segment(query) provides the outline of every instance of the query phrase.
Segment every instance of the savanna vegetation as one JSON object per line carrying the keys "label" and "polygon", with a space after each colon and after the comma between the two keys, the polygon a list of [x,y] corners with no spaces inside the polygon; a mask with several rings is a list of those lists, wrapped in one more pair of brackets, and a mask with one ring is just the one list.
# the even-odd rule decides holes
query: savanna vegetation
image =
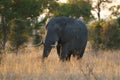
{"label": "savanna vegetation", "polygon": [[[107,9],[112,12],[111,13],[110,18],[104,19],[101,18],[101,12],[103,7],[104,9],[106,5],[108,5],[114,1],[110,0],[96,0],[96,2],[93,7],[93,0],[70,0],[66,3],[61,3],[57,0],[0,0],[0,80],[55,80],[108,80],[119,80],[120,78],[120,60],[119,62],[120,56],[120,5],[114,5]],[[51,17],[56,17],[60,16],[66,16],[75,18],[80,19],[87,24],[89,32],[89,36],[87,48],[84,56],[82,60],[78,61],[73,58],[70,62],[67,62],[63,63],[59,61],[55,50],[52,51],[49,59],[47,59],[44,64],[41,61],[42,50],[43,46],[37,47],[35,46],[44,42],[45,31],[45,27],[44,27]],[[96,11],[97,18],[95,18],[91,11]],[[13,53],[17,53],[17,55],[15,54]]]}
{"label": "savanna vegetation", "polygon": [[116,19],[114,19],[107,21],[101,20],[100,22],[96,21],[92,23],[89,27],[90,35],[89,36],[89,40],[92,45],[94,49],[120,49],[120,44],[118,43],[120,40],[120,33],[119,35],[120,31],[120,21],[119,23],[120,18]]}
{"label": "savanna vegetation", "polygon": [[53,49],[48,59],[43,63],[41,61],[42,54],[42,50],[41,48],[37,49],[32,47],[29,47],[19,52],[21,53],[17,55],[12,53],[11,54],[3,55],[1,56],[3,56],[2,60],[0,64],[0,80],[119,80],[120,78],[120,60],[119,62],[120,56],[120,51],[118,50],[112,51],[108,50],[106,51],[100,50],[96,53],[99,54],[96,56],[95,54],[96,52],[90,49],[88,45],[85,54],[81,60],[79,61],[74,58],[72,58],[70,62],[60,62],[56,53],[56,50]]}

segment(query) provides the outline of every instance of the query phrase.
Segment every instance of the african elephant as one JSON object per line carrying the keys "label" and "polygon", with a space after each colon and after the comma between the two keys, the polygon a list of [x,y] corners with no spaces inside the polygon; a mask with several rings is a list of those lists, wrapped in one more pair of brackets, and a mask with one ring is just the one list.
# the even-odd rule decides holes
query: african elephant
{"label": "african elephant", "polygon": [[42,57],[44,61],[44,58],[48,57],[49,54],[53,46],[56,46],[57,50],[57,53],[60,59],[61,60],[63,61],[70,60],[71,55],[77,56],[77,60],[78,59],[82,58],[83,55],[86,47],[88,35],[88,31],[86,25],[81,21],[76,19],[70,18],[63,16],[62,17],[52,18],[48,23],[46,26],[47,32],[44,45],[43,55]]}

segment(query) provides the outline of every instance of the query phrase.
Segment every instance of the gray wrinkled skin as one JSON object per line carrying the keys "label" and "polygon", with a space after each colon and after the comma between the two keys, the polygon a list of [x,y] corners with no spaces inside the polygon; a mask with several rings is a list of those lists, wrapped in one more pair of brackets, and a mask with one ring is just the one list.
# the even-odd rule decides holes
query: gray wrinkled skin
{"label": "gray wrinkled skin", "polygon": [[46,56],[47,58],[53,46],[56,46],[57,50],[57,53],[60,59],[61,60],[63,61],[70,60],[71,55],[76,56],[78,60],[79,59],[82,58],[82,57],[84,53],[87,42],[88,35],[88,31],[86,26],[82,21],[75,19],[62,16],[63,17],[52,18],[48,23],[46,27],[47,31],[47,33],[45,41],[43,55],[43,60]]}

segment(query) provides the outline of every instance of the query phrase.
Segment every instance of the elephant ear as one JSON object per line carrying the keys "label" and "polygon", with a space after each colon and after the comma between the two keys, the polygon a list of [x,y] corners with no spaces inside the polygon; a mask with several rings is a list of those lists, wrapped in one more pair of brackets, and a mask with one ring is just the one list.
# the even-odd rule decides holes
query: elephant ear
{"label": "elephant ear", "polygon": [[57,23],[56,27],[58,31],[62,31],[67,25],[68,24],[64,21]]}
{"label": "elephant ear", "polygon": [[48,22],[46,26],[47,31],[49,29],[47,28],[51,26],[55,23],[55,19],[54,21],[55,18],[53,18],[48,21],[46,22]]}
{"label": "elephant ear", "polygon": [[59,24],[55,24],[54,26],[57,31],[60,32],[62,30],[62,26],[61,28]]}

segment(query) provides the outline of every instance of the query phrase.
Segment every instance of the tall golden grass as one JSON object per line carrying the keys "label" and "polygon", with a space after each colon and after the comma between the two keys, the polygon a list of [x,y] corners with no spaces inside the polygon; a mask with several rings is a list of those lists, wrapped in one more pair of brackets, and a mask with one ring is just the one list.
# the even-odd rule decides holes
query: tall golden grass
{"label": "tall golden grass", "polygon": [[[87,48],[83,57],[81,60],[77,60],[73,58],[72,58],[70,62],[60,62],[56,53],[56,51],[54,48],[51,52],[49,56],[45,61],[44,63],[41,62],[42,48],[37,49],[35,48],[30,47],[26,49],[25,48],[22,52],[21,50],[18,55],[11,53],[3,55],[2,56],[2,57],[0,65],[0,80],[120,80],[120,52],[119,50],[115,51],[100,51],[96,52],[88,48]],[[97,55],[94,54],[98,53],[97,54]]]}

